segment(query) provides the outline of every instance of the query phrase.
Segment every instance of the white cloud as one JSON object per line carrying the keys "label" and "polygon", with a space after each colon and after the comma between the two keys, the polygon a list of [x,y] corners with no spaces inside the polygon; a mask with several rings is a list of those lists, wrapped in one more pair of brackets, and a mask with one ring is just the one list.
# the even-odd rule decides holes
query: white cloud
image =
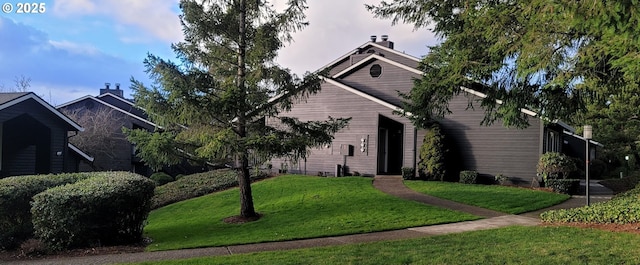
{"label": "white cloud", "polygon": [[66,16],[70,16],[80,14],[87,15],[95,13],[98,9],[93,1],[89,0],[55,0],[53,8],[54,14],[65,17]]}
{"label": "white cloud", "polygon": [[57,0],[54,4],[54,14],[63,17],[102,15],[110,18],[114,26],[129,29],[132,27],[142,30],[147,36],[139,36],[139,31],[122,30],[122,39],[130,39],[143,40],[146,38],[155,38],[167,42],[176,42],[182,40],[182,34],[180,22],[177,14],[174,10],[177,6],[178,0],[166,0],[162,1],[154,0],[86,0]]}
{"label": "white cloud", "polygon": [[70,53],[90,55],[96,55],[100,53],[100,51],[95,47],[89,44],[80,44],[67,41],[57,41],[49,40],[49,44],[58,49],[64,50],[70,52]]}
{"label": "white cloud", "polygon": [[75,86],[63,85],[62,86],[43,83],[32,83],[30,89],[30,90],[53,106],[56,106],[67,102],[71,100],[77,99],[83,97],[87,95],[96,95],[98,90],[93,87]]}
{"label": "white cloud", "polygon": [[133,62],[104,52],[87,43],[95,40],[90,38],[79,42],[53,40],[44,32],[36,28],[0,16],[0,22],[3,26],[0,30],[0,39],[11,39],[11,42],[0,42],[0,60],[12,64],[0,64],[0,85],[11,87],[15,76],[26,76],[32,80],[30,89],[45,99],[51,98],[51,103],[62,103],[89,94],[97,94],[100,84],[107,82],[120,82],[124,84],[133,76],[146,82],[144,67],[141,62]]}
{"label": "white cloud", "polygon": [[428,52],[427,45],[434,45],[437,41],[435,35],[427,29],[414,30],[412,25],[399,24],[392,27],[391,21],[374,18],[374,15],[365,9],[364,4],[377,4],[379,0],[346,1],[342,0],[324,0],[322,1],[308,1],[307,19],[311,23],[308,27],[294,34],[294,42],[280,51],[278,62],[285,67],[291,68],[296,74],[301,74],[307,71],[314,71],[369,40],[371,35],[389,35],[389,39],[395,43],[395,49],[420,58]]}
{"label": "white cloud", "polygon": [[[433,33],[426,29],[415,31],[411,25],[399,24],[391,27],[391,21],[376,18],[364,8],[364,3],[377,4],[380,0],[327,0],[317,1],[313,0],[307,2],[309,8],[306,13],[310,26],[294,34],[294,42],[280,51],[279,63],[299,74],[309,71],[313,71],[354,48],[368,41],[370,35],[389,35],[390,40],[395,42],[395,48],[420,58],[428,52],[427,46],[438,43]],[[179,19],[178,0],[57,0],[56,7],[62,10],[66,14],[87,15],[92,12],[109,17],[112,22],[121,42],[130,44],[135,43],[153,43],[159,40],[166,43],[173,43],[182,41],[182,31]],[[287,0],[272,0],[271,2],[277,10],[282,10]]]}
{"label": "white cloud", "polygon": [[110,10],[109,14],[115,16],[115,22],[138,27],[150,34],[164,41],[171,42],[181,41],[182,37],[181,25],[177,14],[172,9],[177,6],[177,1],[173,0],[168,1],[146,0],[138,0],[134,1],[128,0],[110,0],[104,4],[105,9]]}

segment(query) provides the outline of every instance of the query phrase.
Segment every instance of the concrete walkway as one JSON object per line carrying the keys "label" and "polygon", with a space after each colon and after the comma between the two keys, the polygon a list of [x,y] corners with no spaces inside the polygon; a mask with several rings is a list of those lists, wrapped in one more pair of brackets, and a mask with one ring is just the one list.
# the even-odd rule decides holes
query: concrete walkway
{"label": "concrete walkway", "polygon": [[[518,215],[512,215],[495,211],[445,200],[415,192],[405,187],[400,176],[375,176],[373,183],[374,187],[388,194],[409,200],[413,200],[428,204],[469,213],[486,218],[480,220],[438,225],[411,228],[391,231],[311,239],[230,246],[166,251],[133,253],[92,256],[26,261],[17,261],[8,264],[38,264],[47,265],[62,264],[66,265],[105,264],[181,259],[199,257],[228,255],[257,252],[294,249],[362,243],[381,241],[406,239],[479,230],[492,229],[508,226],[534,226],[540,224],[539,213],[549,209]],[[571,198],[570,200],[550,208],[571,208],[584,206],[584,198]],[[593,198],[592,203],[608,199],[605,188],[597,199]]]}
{"label": "concrete walkway", "polygon": [[450,209],[460,211],[487,218],[508,215],[505,213],[499,212],[487,209],[438,198],[417,192],[410,189],[404,185],[403,180],[401,176],[376,176],[374,179],[373,186],[378,189],[388,194],[405,199],[417,201],[422,203],[441,207],[442,208]]}

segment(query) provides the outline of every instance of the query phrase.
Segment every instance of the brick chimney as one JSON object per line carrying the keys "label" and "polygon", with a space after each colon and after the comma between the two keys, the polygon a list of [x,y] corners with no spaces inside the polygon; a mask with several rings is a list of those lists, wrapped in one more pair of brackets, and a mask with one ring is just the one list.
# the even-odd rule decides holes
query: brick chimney
{"label": "brick chimney", "polygon": [[111,89],[110,86],[112,84],[108,83],[105,83],[105,88],[101,89],[100,90],[100,95],[107,94],[105,93],[110,93],[117,96],[124,98],[123,95],[123,90],[120,89],[120,83],[115,83],[115,89]]}
{"label": "brick chimney", "polygon": [[[389,39],[388,35],[381,35],[381,41],[377,42],[375,42],[376,44],[392,49],[394,49],[394,44],[391,40],[390,42]],[[372,40],[374,40],[373,37]]]}

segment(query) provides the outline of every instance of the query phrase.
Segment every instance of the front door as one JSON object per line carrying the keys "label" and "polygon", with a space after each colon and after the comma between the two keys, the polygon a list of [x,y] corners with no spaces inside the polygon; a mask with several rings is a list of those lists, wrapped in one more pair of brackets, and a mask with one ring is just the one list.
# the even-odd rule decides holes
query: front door
{"label": "front door", "polygon": [[379,115],[378,127],[377,164],[377,174],[385,175],[397,175],[401,174],[401,171],[403,159],[403,147],[404,125],[391,119],[381,115]]}

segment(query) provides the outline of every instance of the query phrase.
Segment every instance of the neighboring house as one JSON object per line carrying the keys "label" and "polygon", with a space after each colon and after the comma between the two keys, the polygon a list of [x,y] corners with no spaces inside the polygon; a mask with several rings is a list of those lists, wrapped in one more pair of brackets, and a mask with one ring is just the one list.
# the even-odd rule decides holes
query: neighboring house
{"label": "neighboring house", "polygon": [[[373,35],[372,40],[358,47],[323,67],[331,69],[324,79],[321,91],[293,107],[291,111],[280,114],[305,120],[323,120],[329,117],[352,117],[349,126],[337,133],[331,145],[312,150],[306,160],[290,161],[276,159],[272,161],[273,168],[309,174],[337,175],[339,165],[345,165],[350,173],[358,172],[363,175],[400,174],[402,167],[416,167],[419,157],[418,153],[425,134],[425,130],[417,130],[409,120],[393,113],[401,110],[402,101],[397,92],[408,93],[414,85],[413,80],[424,75],[418,68],[419,59],[393,49],[394,45],[385,35],[378,43]],[[470,100],[478,100],[486,95],[466,88],[448,104],[452,113],[440,121],[449,150],[448,171],[454,174],[461,170],[475,170],[482,174],[494,175],[501,174],[529,181],[536,175],[536,165],[541,154],[551,151],[562,152],[566,137],[576,138],[571,127],[559,122],[545,124],[533,111],[521,110],[529,116],[530,127],[523,129],[508,129],[498,124],[491,126],[480,126],[485,111],[468,108]]]}
{"label": "neighboring house", "polygon": [[43,100],[32,92],[23,92],[19,93],[0,93],[0,177],[23,175],[71,172],[77,172],[81,161],[91,162],[93,158],[69,143],[68,138],[76,135],[83,130],[81,126]]}
{"label": "neighboring house", "polygon": [[[95,159],[93,163],[80,168],[81,171],[106,170],[118,170],[129,171],[145,175],[150,175],[150,169],[135,155],[135,146],[128,141],[122,131],[123,126],[130,129],[142,129],[150,131],[154,131],[157,126],[153,122],[149,121],[146,113],[142,110],[136,107],[133,102],[124,98],[123,92],[117,83],[115,89],[110,89],[108,82],[105,88],[100,90],[100,95],[96,96],[86,96],[57,106],[57,109],[66,113],[75,113],[71,116],[77,116],[75,120],[82,120],[86,123],[92,124],[81,124],[87,128],[103,129],[107,131],[107,137],[103,134],[95,140],[100,145],[93,145],[93,150],[87,149],[88,153],[93,155]],[[94,120],[90,118],[105,115],[106,112],[109,115],[110,119]]]}

